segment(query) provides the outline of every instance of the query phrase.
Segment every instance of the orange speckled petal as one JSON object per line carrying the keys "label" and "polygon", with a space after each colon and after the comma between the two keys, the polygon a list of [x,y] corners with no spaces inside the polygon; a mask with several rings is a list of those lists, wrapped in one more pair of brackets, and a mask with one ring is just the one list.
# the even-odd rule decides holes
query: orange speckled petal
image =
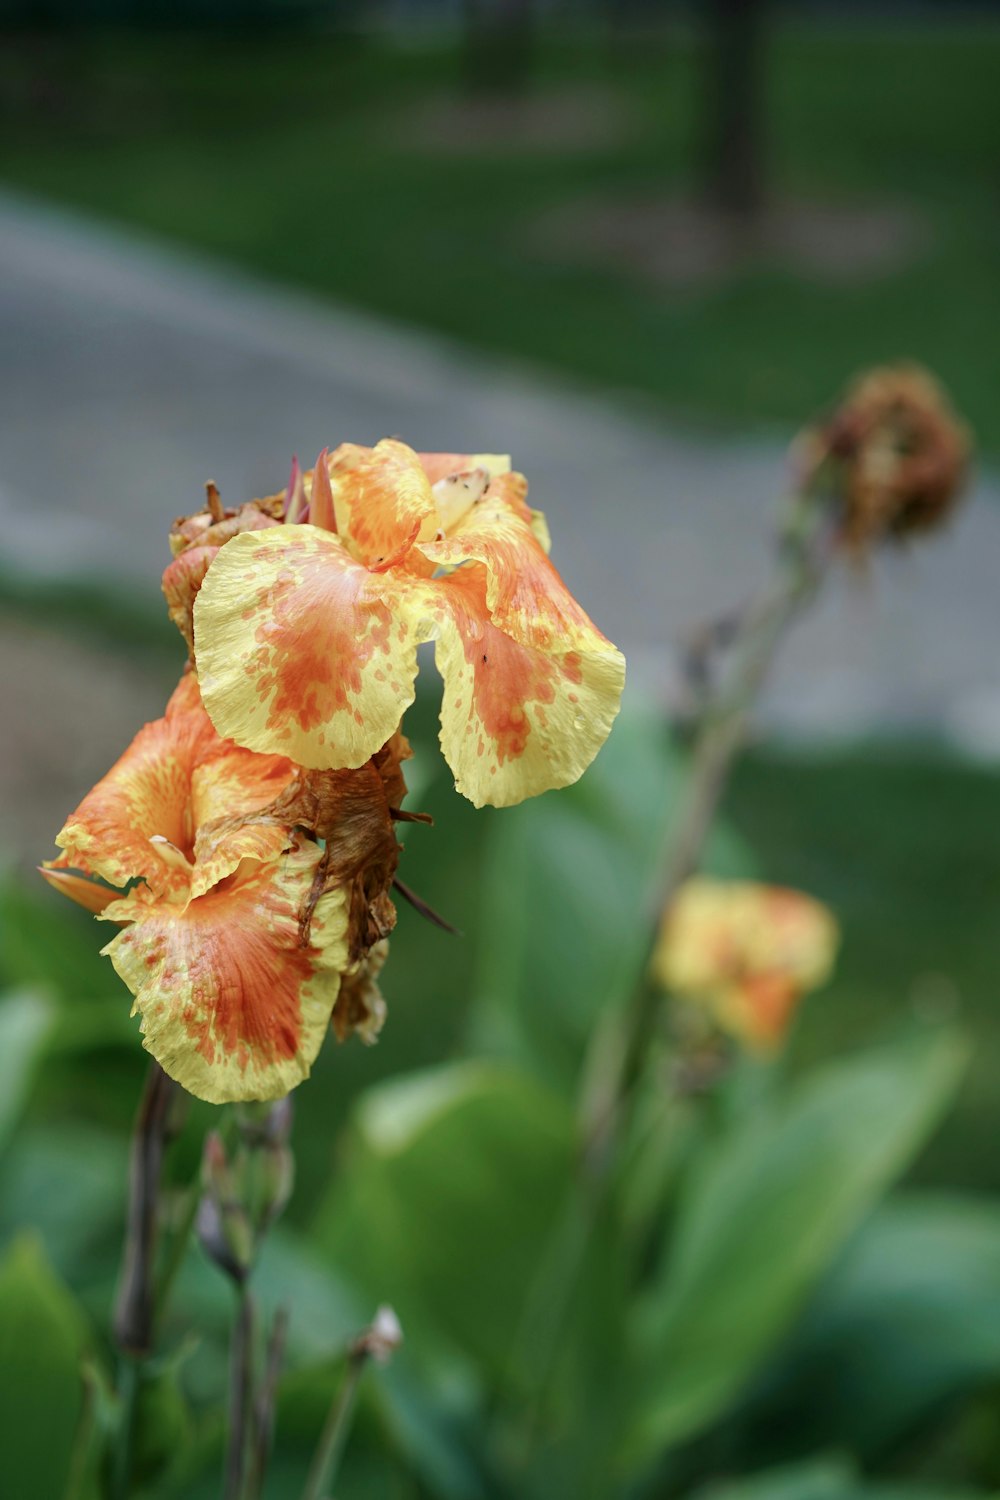
{"label": "orange speckled petal", "polygon": [[221,551],[209,571],[195,606],[196,659],[205,705],[219,733],[252,750],[288,756],[298,764],[312,769],[359,767],[391,737],[414,696],[418,641],[429,638],[432,626],[421,616],[427,585],[404,574],[373,574],[350,557],[340,538],[307,525],[286,527],[235,538]]}
{"label": "orange speckled petal", "polygon": [[425,519],[435,512],[430,485],[416,453],[400,441],[385,439],[371,449],[343,443],[328,460],[337,524],[352,553],[371,569],[383,570],[397,563],[409,551]]}
{"label": "orange speckled petal", "polygon": [[94,787],[55,839],[73,868],[98,876],[117,888],[143,877],[154,891],[175,890],[184,876],[151,840],[157,836],[181,850],[190,851],[194,840],[189,794],[191,772],[205,743],[214,739],[214,733],[200,703],[194,674],[185,674],[170,700],[164,717],[145,726],[112,769]]}
{"label": "orange speckled petal", "polygon": [[199,831],[220,819],[246,816],[272,803],[297,774],[297,767],[285,756],[257,754],[216,736],[213,731],[212,743],[206,747],[191,775],[191,802],[195,828]]}
{"label": "orange speckled petal", "polygon": [[524,644],[546,650],[561,640],[590,653],[617,653],[573,597],[550,561],[532,523],[533,514],[523,501],[527,490],[520,475],[509,474],[492,483],[483,498],[443,541],[419,544],[421,552],[438,567],[455,567],[470,561],[482,564],[487,574],[486,598],[491,618],[499,628]]}
{"label": "orange speckled petal", "polygon": [[135,998],[145,1046],[170,1076],[198,1097],[212,1103],[280,1098],[307,1076],[325,1035],[347,958],[345,894],[338,890],[322,896],[312,917],[309,948],[299,946],[299,914],[310,891],[321,852],[317,846],[301,840],[279,862],[241,870],[231,882],[191,902],[184,911],[162,903],[131,909],[138,919],[104,949]]}
{"label": "orange speckled petal", "polygon": [[60,866],[63,862],[53,861],[39,867],[39,872],[53,888],[94,914],[100,915],[108,906],[119,898],[120,892],[94,879],[75,873],[69,868]]}
{"label": "orange speckled petal", "polygon": [[543,646],[512,638],[493,622],[487,603],[487,575],[482,565],[471,565],[433,582],[437,628],[436,662],[444,680],[440,743],[459,790],[476,805],[504,806],[577,780],[603,745],[619,708],[624,678],[624,659],[595,631],[593,644],[585,632],[549,636]]}

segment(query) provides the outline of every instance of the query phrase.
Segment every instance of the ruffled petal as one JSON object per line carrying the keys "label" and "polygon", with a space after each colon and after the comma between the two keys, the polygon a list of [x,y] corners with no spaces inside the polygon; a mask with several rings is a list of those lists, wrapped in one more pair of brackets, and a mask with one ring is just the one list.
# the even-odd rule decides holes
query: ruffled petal
{"label": "ruffled petal", "polygon": [[438,567],[455,567],[468,562],[482,563],[487,575],[486,597],[491,619],[502,630],[522,643],[545,650],[558,641],[571,640],[574,646],[591,653],[621,655],[599,631],[571,594],[549,559],[542,542],[533,529],[531,512],[525,503],[526,485],[521,475],[511,474],[491,483],[482,500],[465,517],[452,534],[437,542],[421,543],[421,552]]}
{"label": "ruffled petal", "polygon": [[392,736],[414,696],[418,641],[429,638],[432,627],[423,614],[427,584],[406,575],[372,573],[351,558],[338,537],[310,526],[291,526],[235,538],[217,555],[194,606],[196,659],[204,703],[219,733],[253,750],[285,755],[309,769],[359,767]]}
{"label": "ruffled petal", "polygon": [[495,625],[487,602],[488,576],[483,565],[473,564],[435,581],[436,662],[444,680],[440,738],[443,753],[455,777],[457,789],[477,805],[505,806],[577,780],[603,745],[618,711],[624,679],[624,659],[598,632],[577,626],[561,635],[550,629],[525,630],[519,640]]}
{"label": "ruffled petal", "polygon": [[385,439],[371,449],[343,443],[328,460],[337,527],[352,554],[371,569],[381,571],[397,564],[409,551],[426,517],[434,514],[434,503],[429,482],[416,453],[400,441]]}
{"label": "ruffled petal", "polygon": [[164,717],[145,726],[112,769],[97,784],[71,816],[56,839],[72,867],[120,887],[139,877],[162,893],[183,888],[184,876],[166,850],[167,845],[189,855],[193,850],[195,831],[189,796],[192,770],[206,742],[214,739],[214,731],[201,706],[194,674],[185,674],[168,704]]}
{"label": "ruffled petal", "polygon": [[299,837],[290,851],[278,862],[241,869],[232,881],[191,902],[184,911],[162,903],[127,908],[137,919],[104,949],[135,998],[145,1046],[170,1076],[193,1094],[212,1103],[281,1097],[307,1076],[325,1035],[347,961],[345,895],[340,890],[324,894],[313,911],[309,947],[300,946],[300,911],[307,900],[321,856],[320,847]]}
{"label": "ruffled petal", "polygon": [[[288,847],[288,830],[247,824],[246,817],[274,802],[298,773],[285,757],[257,755],[219,739],[202,705],[195,674],[188,672],[174,692],[163,718],[145,726],[110,772],[95,787],[66,824],[56,841],[65,853],[48,867],[54,871],[74,870],[122,887],[139,878],[155,893],[178,903],[200,895],[233,872],[245,858],[272,859]],[[86,893],[59,877],[49,882],[83,904]]]}
{"label": "ruffled petal", "polygon": [[421,452],[416,455],[431,485],[456,474],[479,468],[486,469],[493,478],[510,470],[510,459],[508,455],[489,454],[429,453]]}
{"label": "ruffled petal", "polygon": [[190,793],[192,814],[196,834],[190,894],[195,899],[234,872],[243,860],[269,861],[275,859],[290,846],[290,828],[253,820],[253,815],[271,806],[298,776],[298,768],[284,756],[261,755],[219,738],[214,731],[192,772]]}
{"label": "ruffled petal", "polygon": [[76,873],[64,855],[61,860],[49,862],[39,867],[39,872],[50,886],[92,913],[99,915],[112,903],[119,899],[121,893],[96,879]]}

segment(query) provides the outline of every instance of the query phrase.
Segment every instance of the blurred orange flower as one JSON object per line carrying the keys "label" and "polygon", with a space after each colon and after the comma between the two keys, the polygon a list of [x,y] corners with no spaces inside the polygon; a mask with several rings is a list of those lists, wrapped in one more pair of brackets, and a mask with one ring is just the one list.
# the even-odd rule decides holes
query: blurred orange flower
{"label": "blurred orange flower", "polygon": [[797,891],[748,882],[720,882],[698,877],[685,883],[666,913],[652,960],[653,976],[670,992],[704,1005],[721,1028],[751,1047],[768,1050],[781,1043],[800,997],[825,982],[831,971],[839,939],[836,921],[824,905]]}
{"label": "blurred orange flower", "polygon": [[359,767],[390,738],[414,697],[418,645],[433,639],[444,686],[440,739],[458,788],[476,804],[506,805],[577,780],[604,743],[617,712],[624,680],[624,659],[574,600],[548,559],[545,520],[526,505],[527,482],[495,455],[418,454],[399,441],[385,440],[371,450],[346,443],[288,485],[284,525],[259,515],[211,555],[201,539],[172,581],[180,619],[193,595],[195,659],[206,709],[219,733],[256,752],[287,755],[308,768]]}
{"label": "blurred orange flower", "polygon": [[189,1091],[211,1102],[282,1097],[308,1074],[331,1018],[342,980],[391,923],[367,931],[368,912],[359,913],[357,871],[369,852],[378,862],[381,901],[394,874],[396,845],[382,779],[372,767],[362,789],[368,816],[352,818],[349,858],[331,842],[329,827],[321,845],[301,826],[298,810],[311,796],[298,768],[284,757],[258,755],[221,740],[204,712],[194,674],[187,672],[173,695],[162,718],[144,727],[121,758],[72,815],[56,840],[63,853],[42,870],[53,886],[124,929],[103,949],[134,996],[145,1046],[167,1072]]}

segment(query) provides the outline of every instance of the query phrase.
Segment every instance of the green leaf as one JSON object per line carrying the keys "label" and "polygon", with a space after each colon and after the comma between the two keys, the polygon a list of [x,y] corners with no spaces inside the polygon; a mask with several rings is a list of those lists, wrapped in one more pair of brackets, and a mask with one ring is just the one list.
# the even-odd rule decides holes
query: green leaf
{"label": "green leaf", "polygon": [[81,1367],[86,1341],[85,1323],[69,1293],[52,1273],[37,1242],[27,1236],[13,1246],[0,1266],[0,1494],[23,1500],[57,1500],[64,1494],[73,1462],[75,1443],[83,1409],[84,1392]]}
{"label": "green leaf", "polygon": [[743,1479],[707,1485],[697,1491],[694,1500],[976,1500],[977,1492],[965,1489],[918,1484],[882,1484],[870,1482],[858,1474],[853,1464],[839,1457],[814,1460],[798,1465],[766,1470]]}
{"label": "green leaf", "polygon": [[[657,884],[670,816],[676,806],[683,775],[683,760],[669,741],[662,718],[629,693],[606,746],[578,784],[507,810],[495,823],[486,866],[484,914],[472,1028],[472,1049],[510,1058],[570,1087],[575,1083],[582,1051],[602,1010],[631,992],[648,957]],[[708,864],[721,873],[746,872],[747,860],[735,839],[723,830],[715,834]]]}
{"label": "green leaf", "polygon": [[45,887],[39,877],[35,890],[13,875],[0,880],[0,984],[19,988],[41,986],[70,1001],[113,993],[117,982],[106,959],[99,957],[106,935],[92,916]]}
{"label": "green leaf", "polygon": [[747,1414],[751,1430],[772,1431],[774,1411],[780,1407],[783,1428],[808,1446],[845,1442],[863,1456],[874,1456],[912,1431],[925,1430],[931,1413],[959,1393],[1000,1378],[1000,1209],[994,1202],[951,1195],[907,1194],[887,1203],[865,1224],[816,1297],[773,1381]]}
{"label": "green leaf", "polygon": [[912,1158],[939,1119],[958,1082],[967,1049],[953,1031],[942,1029],[917,1032],[900,1041],[822,1068],[751,1119],[734,1119],[725,1135],[691,1163],[689,1187],[680,1204],[675,1242],[666,1271],[640,1308],[634,1332],[643,1380],[628,1448],[633,1459],[651,1459],[664,1448],[694,1434],[723,1411],[776,1342],[856,1225]]}
{"label": "green leaf", "polygon": [[368,1091],[357,1110],[354,1148],[320,1213],[316,1230],[338,1265],[377,1302],[387,1301],[397,1309],[406,1334],[423,1347],[440,1349],[442,1341],[499,1369],[506,1365],[530,1281],[564,1193],[573,1160],[574,1123],[568,1107],[530,1079],[498,1065],[469,1062],[449,1065]]}
{"label": "green leaf", "polygon": [[27,1225],[40,1236],[53,1267],[78,1287],[103,1264],[116,1270],[120,1253],[121,1223],[127,1180],[128,1150],[126,1141],[82,1123],[71,1129],[49,1125],[22,1128],[0,1166],[0,1243],[10,1239]]}
{"label": "green leaf", "polygon": [[40,995],[32,991],[19,991],[4,997],[0,1002],[0,1144],[5,1142],[19,1115],[30,1091],[35,1069],[52,1022],[52,1009]]}

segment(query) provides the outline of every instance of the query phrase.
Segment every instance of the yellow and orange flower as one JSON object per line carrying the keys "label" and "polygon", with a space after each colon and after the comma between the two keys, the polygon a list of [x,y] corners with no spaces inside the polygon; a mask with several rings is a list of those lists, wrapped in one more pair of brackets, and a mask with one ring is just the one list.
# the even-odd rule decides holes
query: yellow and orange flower
{"label": "yellow and orange flower", "polygon": [[476,804],[506,805],[577,780],[601,747],[618,712],[625,662],[572,597],[548,559],[544,520],[526,505],[527,482],[492,455],[417,454],[401,442],[387,440],[370,449],[344,444],[288,489],[285,525],[255,519],[211,556],[198,545],[179,557],[178,617],[194,597],[194,655],[206,709],[219,733],[259,753],[284,755],[309,768],[359,767],[391,737],[414,696],[418,645],[433,639],[444,686],[440,742],[459,789]]}
{"label": "yellow and orange flower", "polygon": [[781,1042],[800,998],[826,981],[831,971],[838,944],[838,928],[827,907],[798,891],[748,882],[720,882],[698,877],[687,882],[668,908],[651,963],[654,975],[671,993],[703,1004],[721,1028],[753,1048],[770,1050]]}
{"label": "yellow and orange flower", "polygon": [[[397,849],[383,779],[373,765],[345,774],[360,783],[344,841],[338,842],[333,810],[347,806],[353,787],[323,787],[319,796],[288,758],[258,755],[220,739],[204,711],[194,673],[186,672],[160,720],[145,726],[122,757],[71,816],[56,841],[63,853],[42,870],[50,884],[124,929],[103,949],[134,996],[145,1045],[168,1074],[193,1093],[211,1102],[281,1097],[308,1075],[328,1026],[342,981],[392,925],[388,897]],[[311,836],[299,814],[304,803],[326,808],[321,843]],[[377,921],[358,909],[361,899],[371,902]]]}

